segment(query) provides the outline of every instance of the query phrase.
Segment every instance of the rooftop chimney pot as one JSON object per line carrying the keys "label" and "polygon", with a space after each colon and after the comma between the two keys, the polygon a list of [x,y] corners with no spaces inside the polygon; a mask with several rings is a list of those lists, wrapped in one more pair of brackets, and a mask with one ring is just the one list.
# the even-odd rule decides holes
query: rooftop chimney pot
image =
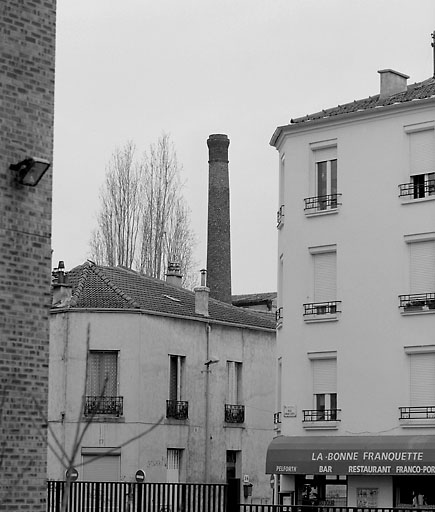
{"label": "rooftop chimney pot", "polygon": [[201,272],[201,286],[194,288],[195,296],[195,313],[204,316],[209,316],[209,297],[210,289],[206,286],[205,286],[207,270],[203,269],[199,272]]}
{"label": "rooftop chimney pot", "polygon": [[180,287],[182,286],[182,278],[181,267],[180,263],[176,262],[169,262],[168,265],[168,269],[166,275],[166,282],[169,284]]}
{"label": "rooftop chimney pot", "polygon": [[398,93],[406,92],[407,88],[407,79],[409,79],[409,76],[394,70],[390,69],[385,69],[377,71],[380,75],[380,99],[384,99]]}

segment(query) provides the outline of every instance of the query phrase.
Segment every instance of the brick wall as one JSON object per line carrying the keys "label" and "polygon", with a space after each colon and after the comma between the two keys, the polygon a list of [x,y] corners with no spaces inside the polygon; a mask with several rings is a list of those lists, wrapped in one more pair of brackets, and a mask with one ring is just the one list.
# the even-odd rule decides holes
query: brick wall
{"label": "brick wall", "polygon": [[48,311],[50,299],[52,178],[50,169],[36,188],[20,186],[14,182],[9,166],[29,156],[39,156],[52,162],[54,93],[55,22],[56,0],[1,0],[0,6],[0,297],[0,510],[45,512],[46,458],[46,430],[43,417],[47,408],[48,388]]}
{"label": "brick wall", "polygon": [[229,140],[226,135],[216,134],[210,136],[207,142],[209,150],[209,179],[208,202],[208,224],[207,247],[207,285],[210,289],[210,296],[214,298],[231,304],[231,255],[230,232],[230,203],[228,157]]}

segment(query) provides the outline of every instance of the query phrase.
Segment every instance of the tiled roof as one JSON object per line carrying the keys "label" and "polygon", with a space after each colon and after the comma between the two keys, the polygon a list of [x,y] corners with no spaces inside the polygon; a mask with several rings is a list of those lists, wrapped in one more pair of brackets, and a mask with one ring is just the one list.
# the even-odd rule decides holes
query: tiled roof
{"label": "tiled roof", "polygon": [[[72,287],[72,296],[69,307],[75,309],[108,309],[141,310],[174,316],[190,317],[199,319],[204,317],[195,313],[195,292],[181,288],[122,267],[111,267],[99,266],[88,262],[69,271],[67,275],[68,282]],[[211,321],[223,322],[248,327],[275,330],[274,314],[263,315],[243,309],[209,298],[209,317]]]}
{"label": "tiled roof", "polygon": [[261,293],[250,294],[232,295],[232,301],[233,305],[258,304],[263,303],[269,301],[273,301],[277,296],[277,292],[265,292]]}
{"label": "tiled roof", "polygon": [[295,124],[330,118],[341,115],[383,107],[431,98],[435,96],[435,78],[429,78],[427,80],[408,86],[406,91],[381,99],[379,94],[363,99],[358,100],[321,111],[316,113],[293,119],[289,123]]}

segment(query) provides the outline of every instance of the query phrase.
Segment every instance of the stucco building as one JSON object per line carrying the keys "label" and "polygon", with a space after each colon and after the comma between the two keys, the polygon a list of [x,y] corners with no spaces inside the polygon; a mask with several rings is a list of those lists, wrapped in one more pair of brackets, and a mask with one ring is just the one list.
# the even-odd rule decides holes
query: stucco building
{"label": "stucco building", "polygon": [[[272,377],[275,367],[275,320],[273,315],[252,312],[209,298],[209,289],[203,284],[193,292],[179,287],[181,279],[176,268],[169,272],[167,281],[160,281],[123,268],[103,267],[87,262],[65,274],[62,269],[55,271],[50,338],[50,386],[49,423],[66,454],[72,453],[76,429],[92,421],[77,449],[75,464],[80,480],[134,481],[136,471],[143,468],[148,482],[228,482],[236,500],[244,500],[243,483],[252,484],[252,502],[271,501],[270,478],[264,473],[264,457],[273,433],[273,418],[275,383]],[[65,466],[49,452],[49,479],[64,479]],[[157,425],[152,431],[128,444],[128,440]]]}
{"label": "stucco building", "polygon": [[378,94],[296,119],[276,129],[270,143],[279,151],[279,250],[277,330],[279,389],[275,415],[277,436],[268,448],[267,472],[275,476],[277,500],[288,503],[384,507],[418,504],[435,505],[435,494],[432,483],[435,470],[435,315],[435,78],[408,86],[406,75],[389,69],[380,70],[380,90]]}

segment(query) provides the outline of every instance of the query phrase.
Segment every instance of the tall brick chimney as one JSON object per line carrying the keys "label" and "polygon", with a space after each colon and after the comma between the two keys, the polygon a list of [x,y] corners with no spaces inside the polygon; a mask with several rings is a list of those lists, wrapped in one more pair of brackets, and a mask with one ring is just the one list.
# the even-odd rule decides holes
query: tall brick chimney
{"label": "tall brick chimney", "polygon": [[228,149],[230,142],[226,134],[214,134],[209,136],[207,143],[209,150],[209,178],[208,201],[208,226],[207,249],[207,285],[210,290],[210,297],[231,304],[231,256],[230,233],[230,206],[228,160]]}

